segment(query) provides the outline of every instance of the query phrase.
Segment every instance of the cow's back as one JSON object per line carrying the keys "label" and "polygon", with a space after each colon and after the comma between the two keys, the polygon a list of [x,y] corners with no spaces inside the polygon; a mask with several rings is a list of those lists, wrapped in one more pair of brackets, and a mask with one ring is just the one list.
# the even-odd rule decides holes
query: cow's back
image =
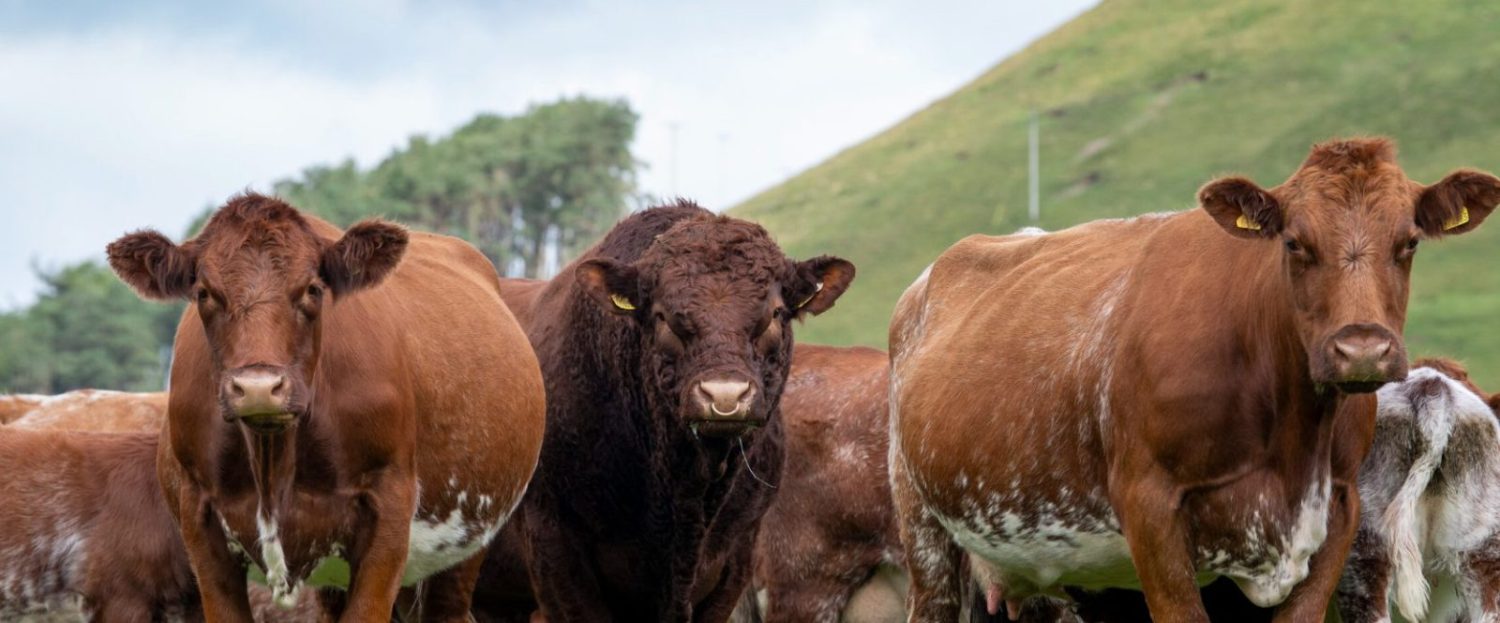
{"label": "cow's back", "polygon": [[166,415],[167,397],[166,392],[138,393],[85,389],[50,397],[18,419],[10,423],[13,427],[42,430],[64,430],[115,433],[158,432]]}
{"label": "cow's back", "polygon": [[534,313],[533,309],[536,299],[540,293],[548,284],[547,280],[520,278],[501,278],[500,283],[500,295],[524,331],[533,325]]}

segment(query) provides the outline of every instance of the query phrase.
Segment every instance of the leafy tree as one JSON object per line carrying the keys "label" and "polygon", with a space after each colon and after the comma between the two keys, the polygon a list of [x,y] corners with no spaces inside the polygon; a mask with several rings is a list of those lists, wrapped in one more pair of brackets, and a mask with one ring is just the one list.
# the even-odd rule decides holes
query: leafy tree
{"label": "leafy tree", "polygon": [[[518,116],[480,115],[444,138],[414,137],[367,172],[349,158],[335,165],[316,165],[273,185],[276,192],[300,208],[344,226],[373,215],[393,218],[419,229],[462,237],[472,243],[503,271],[539,277],[550,253],[565,261],[603,234],[635,201],[635,171],[638,164],[629,151],[638,117],[625,101],[575,97],[535,106]],[[0,391],[54,393],[85,387],[154,391],[163,385],[164,364],[182,306],[141,301],[102,264],[84,262],[38,273],[45,285],[36,303],[28,309],[0,314]],[[189,224],[186,237],[196,235],[214,211],[210,205]]]}
{"label": "leafy tree", "polygon": [[171,342],[171,332],[181,307],[142,301],[102,265],[90,260],[53,270],[37,271],[45,287],[32,307],[0,316],[0,335],[6,342],[5,354],[0,357],[0,387],[10,391],[56,393],[87,387],[143,391],[161,389],[164,380],[163,347]]}

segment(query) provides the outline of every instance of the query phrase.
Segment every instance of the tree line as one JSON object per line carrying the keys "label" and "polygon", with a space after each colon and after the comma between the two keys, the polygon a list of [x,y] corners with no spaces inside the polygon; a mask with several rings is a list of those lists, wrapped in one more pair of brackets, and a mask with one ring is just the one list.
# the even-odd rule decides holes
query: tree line
{"label": "tree line", "polygon": [[[534,106],[514,117],[483,113],[444,137],[416,136],[368,170],[347,159],[337,165],[316,165],[273,185],[274,191],[292,204],[342,226],[376,215],[419,229],[461,237],[475,245],[506,275],[538,277],[581,251],[642,199],[637,194],[634,175],[640,164],[630,152],[638,117],[626,101],[577,97]],[[162,388],[173,333],[183,306],[142,302],[99,261],[90,260],[51,269],[36,269],[43,286],[32,306],[0,314],[0,393],[52,393],[88,387],[143,391]],[[215,208],[209,207],[188,225],[186,238],[200,229]]]}

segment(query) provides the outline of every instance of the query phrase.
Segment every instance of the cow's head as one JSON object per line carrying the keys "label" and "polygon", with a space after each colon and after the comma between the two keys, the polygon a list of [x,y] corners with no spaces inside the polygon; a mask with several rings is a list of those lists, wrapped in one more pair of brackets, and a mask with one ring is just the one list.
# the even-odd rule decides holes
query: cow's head
{"label": "cow's head", "polygon": [[1428,187],[1409,180],[1396,164],[1394,147],[1385,139],[1358,139],[1318,144],[1300,168],[1283,185],[1267,190],[1240,176],[1215,180],[1199,190],[1199,203],[1228,233],[1255,243],[1278,246],[1294,322],[1307,357],[1312,380],[1350,393],[1371,392],[1386,382],[1404,379],[1408,367],[1402,338],[1413,258],[1421,240],[1465,233],[1476,228],[1500,202],[1500,179],[1482,172],[1461,170]]}
{"label": "cow's head", "polygon": [[192,303],[210,346],[222,417],[265,433],[282,430],[306,414],[309,404],[308,384],[318,364],[321,339],[321,313],[331,300],[377,284],[399,263],[408,241],[403,227],[371,220],[351,227],[339,241],[323,240],[294,208],[275,198],[246,193],[219,209],[196,238],[177,246],[159,232],[147,230],[126,235],[108,246],[109,262],[120,278],[147,299],[185,298]]}
{"label": "cow's head", "polygon": [[855,267],[845,260],[825,256],[799,262],[788,259],[761,226],[729,217],[709,216],[681,221],[658,237],[638,260],[629,264],[598,258],[581,263],[576,270],[577,284],[596,302],[611,313],[632,318],[639,326],[647,398],[655,411],[669,410],[700,436],[733,437],[766,423],[779,397],[790,366],[793,320],[827,311],[852,282]]}

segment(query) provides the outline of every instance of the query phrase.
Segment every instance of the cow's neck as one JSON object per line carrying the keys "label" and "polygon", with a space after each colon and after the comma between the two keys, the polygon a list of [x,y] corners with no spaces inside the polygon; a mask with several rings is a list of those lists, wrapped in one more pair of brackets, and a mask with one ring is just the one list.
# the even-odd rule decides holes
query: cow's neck
{"label": "cow's neck", "polygon": [[284,431],[273,433],[257,433],[240,426],[257,498],[257,520],[276,521],[281,515],[281,510],[288,507],[295,481],[297,426],[293,426]]}
{"label": "cow's neck", "polygon": [[1321,387],[1311,381],[1311,365],[1295,324],[1292,295],[1280,254],[1275,251],[1268,253],[1257,245],[1245,245],[1237,260],[1240,275],[1254,275],[1251,287],[1235,289],[1241,309],[1248,310],[1249,321],[1239,339],[1253,348],[1247,371],[1249,378],[1260,379],[1268,385],[1253,389],[1271,397],[1274,407],[1271,412],[1273,437],[1272,446],[1307,457],[1308,445],[1316,442],[1325,444],[1342,395],[1332,388]]}

